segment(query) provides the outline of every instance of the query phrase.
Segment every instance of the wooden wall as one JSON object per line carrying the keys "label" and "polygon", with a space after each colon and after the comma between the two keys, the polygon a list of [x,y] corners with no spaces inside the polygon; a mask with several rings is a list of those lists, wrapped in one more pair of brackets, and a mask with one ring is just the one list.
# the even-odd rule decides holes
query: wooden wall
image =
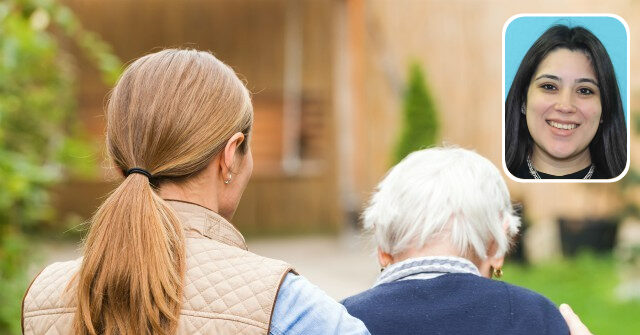
{"label": "wooden wall", "polygon": [[[86,28],[96,32],[112,45],[115,52],[123,61],[128,62],[148,53],[170,47],[184,47],[210,50],[220,59],[234,68],[253,93],[255,121],[252,143],[255,165],[253,177],[240,204],[234,223],[241,229],[254,233],[300,231],[336,231],[339,218],[337,198],[328,195],[335,193],[332,146],[331,35],[331,2],[307,1],[301,6],[302,46],[302,129],[301,134],[303,163],[312,162],[313,168],[301,170],[292,174],[285,174],[281,168],[282,150],[283,73],[285,68],[285,19],[287,7],[292,4],[285,0],[196,0],[184,1],[162,0],[63,0],[76,14]],[[79,73],[80,118],[98,141],[103,141],[104,126],[103,109],[105,98],[109,88],[100,82],[98,73],[86,59],[80,57],[77,66]],[[86,181],[72,181],[57,192],[58,206],[66,213],[77,212],[87,217],[111,184],[102,180],[118,180],[110,170],[108,162],[103,162],[104,153],[96,154],[96,159],[102,167],[102,179]],[[74,196],[78,188],[84,189],[82,198]],[[78,55],[78,49],[71,46],[70,50]]]}

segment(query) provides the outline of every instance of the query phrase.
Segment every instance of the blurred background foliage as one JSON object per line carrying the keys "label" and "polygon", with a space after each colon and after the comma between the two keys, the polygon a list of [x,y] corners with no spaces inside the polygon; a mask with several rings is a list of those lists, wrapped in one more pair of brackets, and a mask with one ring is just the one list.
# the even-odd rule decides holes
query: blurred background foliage
{"label": "blurred background foliage", "polygon": [[8,0],[0,3],[0,256],[0,333],[20,333],[20,301],[29,281],[25,274],[29,254],[24,233],[36,231],[38,225],[54,216],[54,210],[50,204],[49,189],[69,175],[89,176],[95,169],[86,157],[97,151],[81,128],[76,115],[76,102],[74,58],[62,46],[61,39],[73,41],[100,71],[106,83],[113,84],[121,71],[121,62],[98,36],[84,29],[69,9],[51,0]]}
{"label": "blurred background foliage", "polygon": [[408,81],[404,95],[401,129],[401,133],[395,149],[393,163],[396,164],[411,152],[429,147],[435,145],[438,138],[439,130],[439,120],[433,98],[426,83],[423,69],[419,63],[415,62],[409,66],[409,72]]}

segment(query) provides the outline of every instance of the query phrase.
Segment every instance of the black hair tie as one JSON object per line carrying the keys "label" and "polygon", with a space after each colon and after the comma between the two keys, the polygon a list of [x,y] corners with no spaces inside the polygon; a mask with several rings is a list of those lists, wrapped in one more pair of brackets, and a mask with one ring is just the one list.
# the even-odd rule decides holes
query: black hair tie
{"label": "black hair tie", "polygon": [[136,173],[144,175],[148,178],[151,179],[152,177],[151,173],[141,168],[139,168],[135,167],[137,168],[132,168],[126,171],[125,173],[125,177],[130,175],[131,174]]}

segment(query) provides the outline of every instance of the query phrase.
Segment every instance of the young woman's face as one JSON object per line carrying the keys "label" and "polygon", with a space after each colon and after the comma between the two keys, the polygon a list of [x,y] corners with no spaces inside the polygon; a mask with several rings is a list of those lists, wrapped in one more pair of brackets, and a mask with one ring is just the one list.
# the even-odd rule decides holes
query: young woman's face
{"label": "young woman's face", "polygon": [[585,152],[596,133],[601,120],[601,95],[595,73],[588,57],[582,51],[571,51],[567,49],[558,49],[549,53],[539,65],[532,79],[527,93],[526,116],[529,131],[535,143],[533,150],[541,150],[543,154],[558,160],[570,159]]}

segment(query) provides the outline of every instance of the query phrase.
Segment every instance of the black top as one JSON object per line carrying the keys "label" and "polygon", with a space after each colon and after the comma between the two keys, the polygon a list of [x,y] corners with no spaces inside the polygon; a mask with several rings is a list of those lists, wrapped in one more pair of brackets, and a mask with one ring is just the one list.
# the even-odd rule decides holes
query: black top
{"label": "black top", "polygon": [[499,281],[492,280],[471,274],[454,273],[442,275],[432,279],[403,280],[382,284],[359,294],[346,299],[342,302],[351,315],[362,320],[372,335],[387,334],[399,335],[442,334],[491,334],[531,334],[564,335],[569,334],[568,327],[555,305],[543,296],[530,290]]}
{"label": "black top", "polygon": [[[586,168],[570,174],[559,176],[557,176],[537,171],[539,176],[543,179],[583,179],[589,171],[590,166],[586,167]],[[526,161],[515,171],[514,176],[518,178],[525,179],[534,179],[529,170]],[[593,175],[590,179],[606,179],[606,177],[602,175],[597,167],[595,167]]]}

